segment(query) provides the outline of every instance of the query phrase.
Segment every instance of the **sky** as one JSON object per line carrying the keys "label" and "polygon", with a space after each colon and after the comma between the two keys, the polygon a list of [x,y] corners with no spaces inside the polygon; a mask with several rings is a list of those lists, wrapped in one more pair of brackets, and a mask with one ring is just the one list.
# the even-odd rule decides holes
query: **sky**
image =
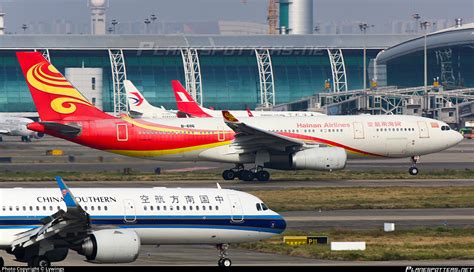
{"label": "sky", "polygon": [[[375,25],[376,28],[392,21],[403,20],[410,20],[412,14],[419,13],[424,19],[431,20],[448,19],[454,23],[454,18],[461,17],[466,22],[474,22],[474,0],[314,0],[314,22],[365,22]],[[141,22],[152,14],[158,15],[158,19],[167,22],[213,22],[222,20],[266,23],[268,0],[109,0],[108,19],[115,19],[121,22],[130,22],[137,21]],[[0,8],[6,13],[5,24],[8,32],[21,32],[22,23],[45,21],[50,22],[67,19],[75,24],[87,24],[89,20],[89,10],[87,6],[87,0],[0,0]]]}

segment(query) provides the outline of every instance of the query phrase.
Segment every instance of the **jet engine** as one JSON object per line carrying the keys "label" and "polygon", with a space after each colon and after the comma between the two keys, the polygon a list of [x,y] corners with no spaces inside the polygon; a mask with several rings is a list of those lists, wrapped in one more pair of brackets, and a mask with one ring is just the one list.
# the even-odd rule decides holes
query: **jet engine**
{"label": "jet engine", "polygon": [[40,139],[44,137],[44,133],[34,132],[31,136],[31,137],[36,139]]}
{"label": "jet engine", "polygon": [[86,257],[88,261],[100,263],[127,263],[135,261],[138,256],[141,244],[140,238],[136,232],[134,231],[118,229],[108,229],[104,230],[94,231],[83,243],[80,250],[78,252]]}
{"label": "jet engine", "polygon": [[339,170],[344,168],[346,164],[347,158],[346,152],[343,148],[335,147],[316,147],[318,148],[313,148],[299,151],[292,154],[291,158],[293,169],[302,170],[306,169],[313,170]]}

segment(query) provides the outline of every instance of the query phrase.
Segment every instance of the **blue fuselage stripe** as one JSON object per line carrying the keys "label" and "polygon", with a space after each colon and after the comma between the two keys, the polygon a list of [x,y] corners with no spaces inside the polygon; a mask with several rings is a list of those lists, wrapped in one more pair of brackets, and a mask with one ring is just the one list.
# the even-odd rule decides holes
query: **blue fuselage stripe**
{"label": "blue fuselage stripe", "polygon": [[[243,221],[241,216],[226,217],[222,216],[180,216],[176,217],[168,216],[131,216],[126,218],[122,216],[90,216],[92,225],[114,225],[121,228],[195,228],[244,230],[277,233],[281,233],[286,227],[286,223],[281,216],[267,216],[262,218],[255,216],[245,216]],[[15,228],[36,227],[42,224],[40,220],[42,217],[12,216],[7,217],[0,217],[0,229]]]}

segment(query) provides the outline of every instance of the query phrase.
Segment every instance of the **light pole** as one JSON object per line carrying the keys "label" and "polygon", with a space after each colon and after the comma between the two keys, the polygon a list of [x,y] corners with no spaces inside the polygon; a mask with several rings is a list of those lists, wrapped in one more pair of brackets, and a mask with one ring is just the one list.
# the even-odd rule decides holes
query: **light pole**
{"label": "light pole", "polygon": [[111,21],[111,23],[113,26],[113,33],[116,34],[116,27],[115,27],[118,23],[118,21],[114,19]]}
{"label": "light pole", "polygon": [[364,40],[363,57],[363,90],[367,89],[366,88],[366,32],[369,27],[373,27],[375,25],[369,25],[366,23],[359,23],[359,27],[362,32],[363,32],[364,36]]}
{"label": "light pole", "polygon": [[150,17],[151,21],[153,24],[152,28],[152,33],[155,32],[156,35],[156,31],[153,31],[154,30],[156,30],[157,29],[154,23],[157,19],[157,16],[154,14],[153,13]]}
{"label": "light pole", "polygon": [[416,13],[412,15],[412,18],[416,20],[415,29],[414,28],[415,33],[418,33],[418,27],[419,21],[421,17],[420,14]]}
{"label": "light pole", "polygon": [[147,17],[144,21],[146,28],[146,32],[145,30],[146,34],[148,34],[149,30],[148,32],[148,26],[151,22]]}
{"label": "light pole", "polygon": [[29,27],[25,24],[23,24],[21,28],[23,29],[24,33],[26,33],[26,31],[28,28]]}
{"label": "light pole", "polygon": [[432,25],[432,23],[427,21],[424,21],[420,22],[420,27],[424,29],[424,92],[427,93],[427,27]]}

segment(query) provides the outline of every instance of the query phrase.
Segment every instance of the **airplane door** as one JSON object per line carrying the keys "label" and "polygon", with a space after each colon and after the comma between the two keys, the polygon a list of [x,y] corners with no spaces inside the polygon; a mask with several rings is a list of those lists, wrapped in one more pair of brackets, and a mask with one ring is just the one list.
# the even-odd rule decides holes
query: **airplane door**
{"label": "airplane door", "polygon": [[419,132],[419,138],[429,138],[429,132],[428,127],[426,123],[427,122],[422,121],[418,121],[417,124],[418,124]]}
{"label": "airplane door", "polygon": [[225,132],[223,128],[222,127],[218,127],[218,140],[221,141],[225,141]]}
{"label": "airplane door", "polygon": [[364,139],[364,131],[363,124],[359,122],[355,122],[353,123],[354,127],[354,139]]}
{"label": "airplane door", "polygon": [[116,124],[117,140],[118,141],[128,141],[128,130],[127,123],[118,123],[120,124]]}
{"label": "airplane door", "polygon": [[243,218],[244,219],[242,206],[239,197],[236,195],[228,195],[230,201],[231,209],[231,221],[234,222],[239,223],[243,222]]}
{"label": "airplane door", "polygon": [[135,204],[133,200],[127,199],[125,200],[124,201],[124,221],[128,223],[135,223],[136,219],[136,215]]}

